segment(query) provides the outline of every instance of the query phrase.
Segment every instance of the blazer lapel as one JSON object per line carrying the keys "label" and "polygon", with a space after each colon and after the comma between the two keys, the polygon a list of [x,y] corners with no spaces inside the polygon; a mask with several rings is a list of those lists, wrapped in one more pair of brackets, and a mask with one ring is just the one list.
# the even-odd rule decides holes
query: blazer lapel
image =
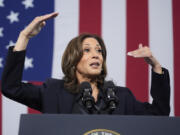
{"label": "blazer lapel", "polygon": [[64,88],[64,84],[65,83],[61,84],[60,90],[58,92],[58,113],[61,113],[68,114],[72,113],[72,109],[75,101],[75,94],[70,93],[67,89]]}

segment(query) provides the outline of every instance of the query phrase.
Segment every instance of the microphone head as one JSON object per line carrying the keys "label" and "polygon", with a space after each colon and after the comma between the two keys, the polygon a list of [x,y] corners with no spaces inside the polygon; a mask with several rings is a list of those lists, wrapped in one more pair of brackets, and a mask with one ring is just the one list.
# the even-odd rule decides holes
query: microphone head
{"label": "microphone head", "polygon": [[104,88],[103,86],[104,91],[107,95],[108,97],[111,96],[109,97],[115,96],[116,91],[114,83],[111,81],[106,81],[104,84]]}
{"label": "microphone head", "polygon": [[81,94],[82,98],[82,102],[85,107],[90,111],[93,107],[95,102],[93,97],[92,96],[92,90],[91,86],[89,82],[82,82],[79,87],[80,89]]}
{"label": "microphone head", "polygon": [[118,98],[116,97],[116,93],[115,88],[116,90],[114,83],[112,81],[108,81],[104,83],[104,88],[107,98],[106,99],[106,103],[108,107],[110,110],[111,111],[115,110],[117,106],[118,102]]}
{"label": "microphone head", "polygon": [[82,82],[79,87],[80,91],[81,92],[85,92],[83,91],[90,92],[92,95],[92,90],[91,86],[89,82]]}

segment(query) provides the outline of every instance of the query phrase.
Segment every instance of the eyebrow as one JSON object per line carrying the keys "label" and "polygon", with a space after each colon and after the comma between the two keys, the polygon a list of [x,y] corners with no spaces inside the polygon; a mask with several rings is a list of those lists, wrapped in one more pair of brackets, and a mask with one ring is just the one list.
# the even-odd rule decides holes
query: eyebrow
{"label": "eyebrow", "polygon": [[[85,45],[89,46],[91,44],[87,43],[82,44]],[[101,47],[101,45],[99,44],[97,44],[95,45]]]}

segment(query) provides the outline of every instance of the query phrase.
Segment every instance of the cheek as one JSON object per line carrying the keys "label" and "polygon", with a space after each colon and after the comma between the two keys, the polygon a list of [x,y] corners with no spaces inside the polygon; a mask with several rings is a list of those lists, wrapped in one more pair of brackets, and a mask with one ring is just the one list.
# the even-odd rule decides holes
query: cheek
{"label": "cheek", "polygon": [[77,66],[78,69],[82,69],[88,66],[88,58],[84,57],[82,57]]}
{"label": "cheek", "polygon": [[103,63],[103,56],[101,56],[100,59],[101,63]]}

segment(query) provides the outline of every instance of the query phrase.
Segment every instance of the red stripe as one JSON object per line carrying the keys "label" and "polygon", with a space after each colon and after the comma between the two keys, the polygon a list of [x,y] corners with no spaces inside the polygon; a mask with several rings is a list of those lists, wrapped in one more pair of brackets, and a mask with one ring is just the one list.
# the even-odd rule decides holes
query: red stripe
{"label": "red stripe", "polygon": [[[141,43],[144,45],[148,45],[149,41],[148,40],[148,1],[146,0],[137,0],[139,1],[131,0],[127,0],[127,47],[127,52],[134,50],[138,48],[138,44]],[[139,100],[144,101],[148,101],[148,65],[145,63],[143,59],[136,59],[129,56],[127,56],[126,66],[127,66],[126,82],[126,86],[131,89],[133,93],[136,97]]]}
{"label": "red stripe", "polygon": [[0,135],[2,135],[2,100],[1,87],[1,80],[0,82]]}
{"label": "red stripe", "polygon": [[[42,113],[38,111],[31,108],[28,108],[28,113],[31,114],[39,114]],[[30,82],[33,83],[35,85],[42,85],[42,82]]]}
{"label": "red stripe", "polygon": [[84,33],[84,32],[96,34],[101,35],[101,0],[80,0],[80,18],[79,29],[79,33]]}
{"label": "red stripe", "polygon": [[28,108],[28,114],[40,114],[42,113],[38,111],[31,108]]}
{"label": "red stripe", "polygon": [[175,116],[180,116],[180,97],[179,99],[180,95],[180,82],[179,84],[180,76],[180,59],[179,61],[180,55],[180,37],[179,39],[180,31],[180,14],[179,16],[180,10],[180,1],[178,0],[173,0],[173,29],[174,51],[174,98],[175,102],[174,100],[175,108]]}

